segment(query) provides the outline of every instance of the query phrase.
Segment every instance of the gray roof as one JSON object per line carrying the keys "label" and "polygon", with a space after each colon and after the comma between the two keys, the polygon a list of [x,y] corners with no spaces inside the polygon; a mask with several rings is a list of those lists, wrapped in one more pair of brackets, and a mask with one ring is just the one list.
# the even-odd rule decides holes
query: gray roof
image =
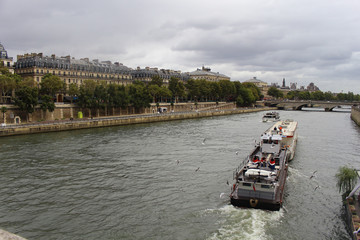
{"label": "gray roof", "polygon": [[229,78],[229,77],[223,74],[212,72],[207,70],[203,70],[204,68],[202,69],[198,69],[195,71],[189,73],[190,76],[204,76],[202,75],[213,76],[220,77]]}
{"label": "gray roof", "polygon": [[254,78],[245,81],[245,82],[256,83],[265,83],[265,84],[267,83],[259,79],[255,78],[257,77],[252,77]]}
{"label": "gray roof", "polygon": [[78,59],[70,58],[70,56],[64,57],[55,57],[55,55],[48,57],[49,56],[43,57],[38,55],[34,56],[26,57],[19,59],[16,63],[16,68],[21,68],[37,66],[38,67],[56,68],[63,69],[69,69],[83,71],[89,71],[109,73],[130,73],[131,69],[123,65],[118,63],[112,64],[110,61],[100,62],[97,60],[90,61],[87,59]]}

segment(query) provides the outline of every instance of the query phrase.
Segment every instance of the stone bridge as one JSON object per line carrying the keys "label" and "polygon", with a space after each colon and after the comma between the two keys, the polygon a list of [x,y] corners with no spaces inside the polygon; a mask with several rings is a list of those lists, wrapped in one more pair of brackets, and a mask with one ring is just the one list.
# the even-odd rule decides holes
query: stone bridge
{"label": "stone bridge", "polygon": [[343,102],[323,101],[299,100],[290,100],[286,101],[276,100],[272,100],[270,101],[266,101],[262,103],[266,106],[275,107],[279,109],[284,109],[301,110],[303,106],[304,107],[317,108],[324,108],[326,112],[327,111],[331,111],[335,108],[341,106],[349,106],[360,105],[360,103],[358,102]]}

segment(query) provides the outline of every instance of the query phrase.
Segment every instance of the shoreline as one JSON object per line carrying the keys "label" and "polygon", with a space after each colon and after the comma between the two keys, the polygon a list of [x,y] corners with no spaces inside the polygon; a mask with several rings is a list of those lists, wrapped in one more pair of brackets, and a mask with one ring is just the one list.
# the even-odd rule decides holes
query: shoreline
{"label": "shoreline", "polygon": [[24,124],[16,125],[8,125],[4,127],[0,127],[0,137],[20,135],[40,133],[76,130],[81,129],[105,127],[118,126],[136,124],[158,122],[189,119],[208,117],[229,115],[236,114],[247,113],[271,110],[276,110],[276,108],[260,107],[262,108],[240,108],[219,110],[203,111],[181,112],[154,114],[141,114],[122,116],[104,117],[89,119],[80,119],[61,121],[57,121],[45,123]]}

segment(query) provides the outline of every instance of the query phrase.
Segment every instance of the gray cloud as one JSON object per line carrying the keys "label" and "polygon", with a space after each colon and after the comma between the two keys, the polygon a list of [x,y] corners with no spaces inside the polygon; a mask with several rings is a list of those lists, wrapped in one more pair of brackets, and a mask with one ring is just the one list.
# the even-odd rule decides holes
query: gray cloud
{"label": "gray cloud", "polygon": [[334,1],[323,0],[313,1],[280,0],[276,1],[266,0],[253,1],[245,0],[207,1],[203,0],[193,1],[188,0],[178,1],[152,0],[105,0],[101,2],[80,0],[74,1],[67,0],[59,1],[41,0],[25,1],[0,0],[0,18],[1,40],[11,56],[31,52],[42,52],[47,55],[54,53],[58,55],[71,55],[77,58],[86,57],[104,60],[118,61],[130,67],[143,66],[150,66],[187,71],[192,71],[203,65],[211,67],[213,71],[220,72],[229,76],[234,80],[244,81],[251,77],[255,76],[269,83],[274,82],[280,83],[284,77],[290,82],[296,82],[300,85],[306,85],[313,81],[321,90],[337,92],[342,90],[360,93],[359,74],[360,65],[359,32],[360,18],[358,12],[360,8],[360,2],[356,0]]}

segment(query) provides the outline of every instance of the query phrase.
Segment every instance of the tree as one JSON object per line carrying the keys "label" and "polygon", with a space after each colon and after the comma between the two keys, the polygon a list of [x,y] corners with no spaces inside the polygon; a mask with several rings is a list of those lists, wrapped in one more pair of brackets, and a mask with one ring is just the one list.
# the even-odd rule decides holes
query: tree
{"label": "tree", "polygon": [[239,107],[244,106],[244,101],[241,95],[239,95],[236,100],[236,105]]}
{"label": "tree", "polygon": [[26,111],[28,115],[26,120],[29,120],[29,114],[33,113],[37,104],[38,104],[38,90],[36,87],[22,86],[23,87],[17,89],[15,93],[16,94],[15,101],[15,105],[18,106],[21,111]]}
{"label": "tree", "polygon": [[158,75],[154,75],[152,78],[152,79],[149,84],[150,85],[156,85],[160,87],[161,87],[163,83],[163,79]]}
{"label": "tree", "polygon": [[311,96],[310,92],[306,91],[303,91],[299,92],[299,99],[304,100],[310,100]]}
{"label": "tree", "polygon": [[0,74],[0,89],[1,93],[0,98],[0,103],[6,102],[4,100],[7,96],[11,95],[12,89],[13,91],[16,87],[16,80],[12,74],[6,71],[1,71],[5,73]]}
{"label": "tree", "polygon": [[97,83],[93,80],[85,80],[83,84],[81,85],[79,90],[78,105],[82,108],[92,108],[94,105],[94,94]]}
{"label": "tree", "polygon": [[110,84],[107,90],[109,98],[109,106],[116,107],[124,108],[128,106],[129,104],[129,96],[124,86],[120,85]]}
{"label": "tree", "polygon": [[165,86],[164,86],[160,87],[160,89],[159,96],[161,97],[161,101],[164,101],[164,99],[166,100],[172,97],[172,92]]}
{"label": "tree", "polygon": [[48,111],[53,112],[55,108],[54,100],[55,94],[64,89],[64,82],[57,76],[50,74],[45,74],[40,84],[41,88],[40,87],[41,100],[41,104],[40,106],[43,111],[50,110]]}
{"label": "tree", "polygon": [[[242,85],[247,88],[251,90],[256,100],[260,100],[261,92],[259,88],[254,84],[249,82],[245,82],[247,83],[243,83]],[[281,97],[283,97],[282,95]]]}
{"label": "tree", "polygon": [[333,94],[329,91],[327,92],[325,92],[324,95],[324,99],[328,101],[334,100],[334,98]]}
{"label": "tree", "polygon": [[283,97],[283,93],[278,89],[275,87],[270,87],[268,90],[267,94],[276,98],[281,98]]}
{"label": "tree", "polygon": [[217,82],[210,82],[210,93],[209,93],[212,100],[214,101],[218,101],[220,96],[221,89],[219,83]]}
{"label": "tree", "polygon": [[[251,90],[251,89],[246,88],[242,86],[243,87],[239,89],[239,95],[237,98],[236,100],[238,105],[238,107],[240,103],[241,103],[241,99],[242,99],[243,100],[243,104],[241,105],[240,106],[250,106],[256,101],[256,99]],[[241,98],[240,100],[239,97],[240,95]]]}
{"label": "tree", "polygon": [[5,114],[7,111],[7,109],[4,105],[2,108],[1,106],[1,111],[3,114],[3,123],[7,122],[6,121]]}
{"label": "tree", "polygon": [[311,99],[314,100],[324,100],[325,98],[324,93],[321,91],[314,91],[316,92],[312,92],[311,95]]}
{"label": "tree", "polygon": [[210,96],[210,92],[211,90],[209,82],[210,84],[210,82],[203,79],[199,79],[201,80],[196,80],[198,81],[199,91],[200,95],[199,96],[201,101],[207,101]]}
{"label": "tree", "polygon": [[199,87],[197,83],[194,79],[189,79],[185,85],[185,86],[187,90],[188,98],[189,96],[190,100],[195,100],[196,102],[200,94]]}
{"label": "tree", "polygon": [[91,106],[97,109],[105,109],[107,106],[109,99],[106,87],[105,86],[107,85],[101,84],[97,84],[94,91],[93,106]]}
{"label": "tree", "polygon": [[64,82],[57,76],[50,74],[45,74],[40,84],[41,88],[40,93],[45,95],[49,95],[52,97],[54,97],[56,93],[63,89],[64,89]]}
{"label": "tree", "polygon": [[358,178],[357,172],[354,168],[350,168],[345,166],[341,167],[340,167],[337,174],[336,173],[337,182],[337,186],[340,193],[343,192],[344,195],[346,195],[350,193],[355,186],[357,182]]}
{"label": "tree", "polygon": [[150,107],[150,103],[152,102],[152,98],[148,90],[144,84],[145,83],[143,83],[139,81],[135,81],[129,86],[129,90],[130,104],[137,110],[138,110],[145,107]]}
{"label": "tree", "polygon": [[55,105],[52,97],[48,95],[42,95],[41,97],[41,101],[40,108],[45,112],[47,109],[49,112],[53,112],[55,109]]}
{"label": "tree", "polygon": [[71,98],[70,101],[72,105],[73,102],[73,98],[79,94],[79,89],[77,85],[78,84],[72,83],[69,85],[68,94]]}
{"label": "tree", "polygon": [[159,85],[154,84],[153,85],[149,85],[148,88],[148,90],[153,99],[154,104],[155,103],[158,102],[158,96],[160,95],[161,87],[157,86]]}
{"label": "tree", "polygon": [[179,97],[185,97],[186,93],[185,91],[185,87],[183,83],[178,79],[174,77],[171,77],[170,82],[169,80],[169,85],[168,89],[172,92],[172,96],[173,95],[175,99],[175,103],[178,102],[179,102]]}

